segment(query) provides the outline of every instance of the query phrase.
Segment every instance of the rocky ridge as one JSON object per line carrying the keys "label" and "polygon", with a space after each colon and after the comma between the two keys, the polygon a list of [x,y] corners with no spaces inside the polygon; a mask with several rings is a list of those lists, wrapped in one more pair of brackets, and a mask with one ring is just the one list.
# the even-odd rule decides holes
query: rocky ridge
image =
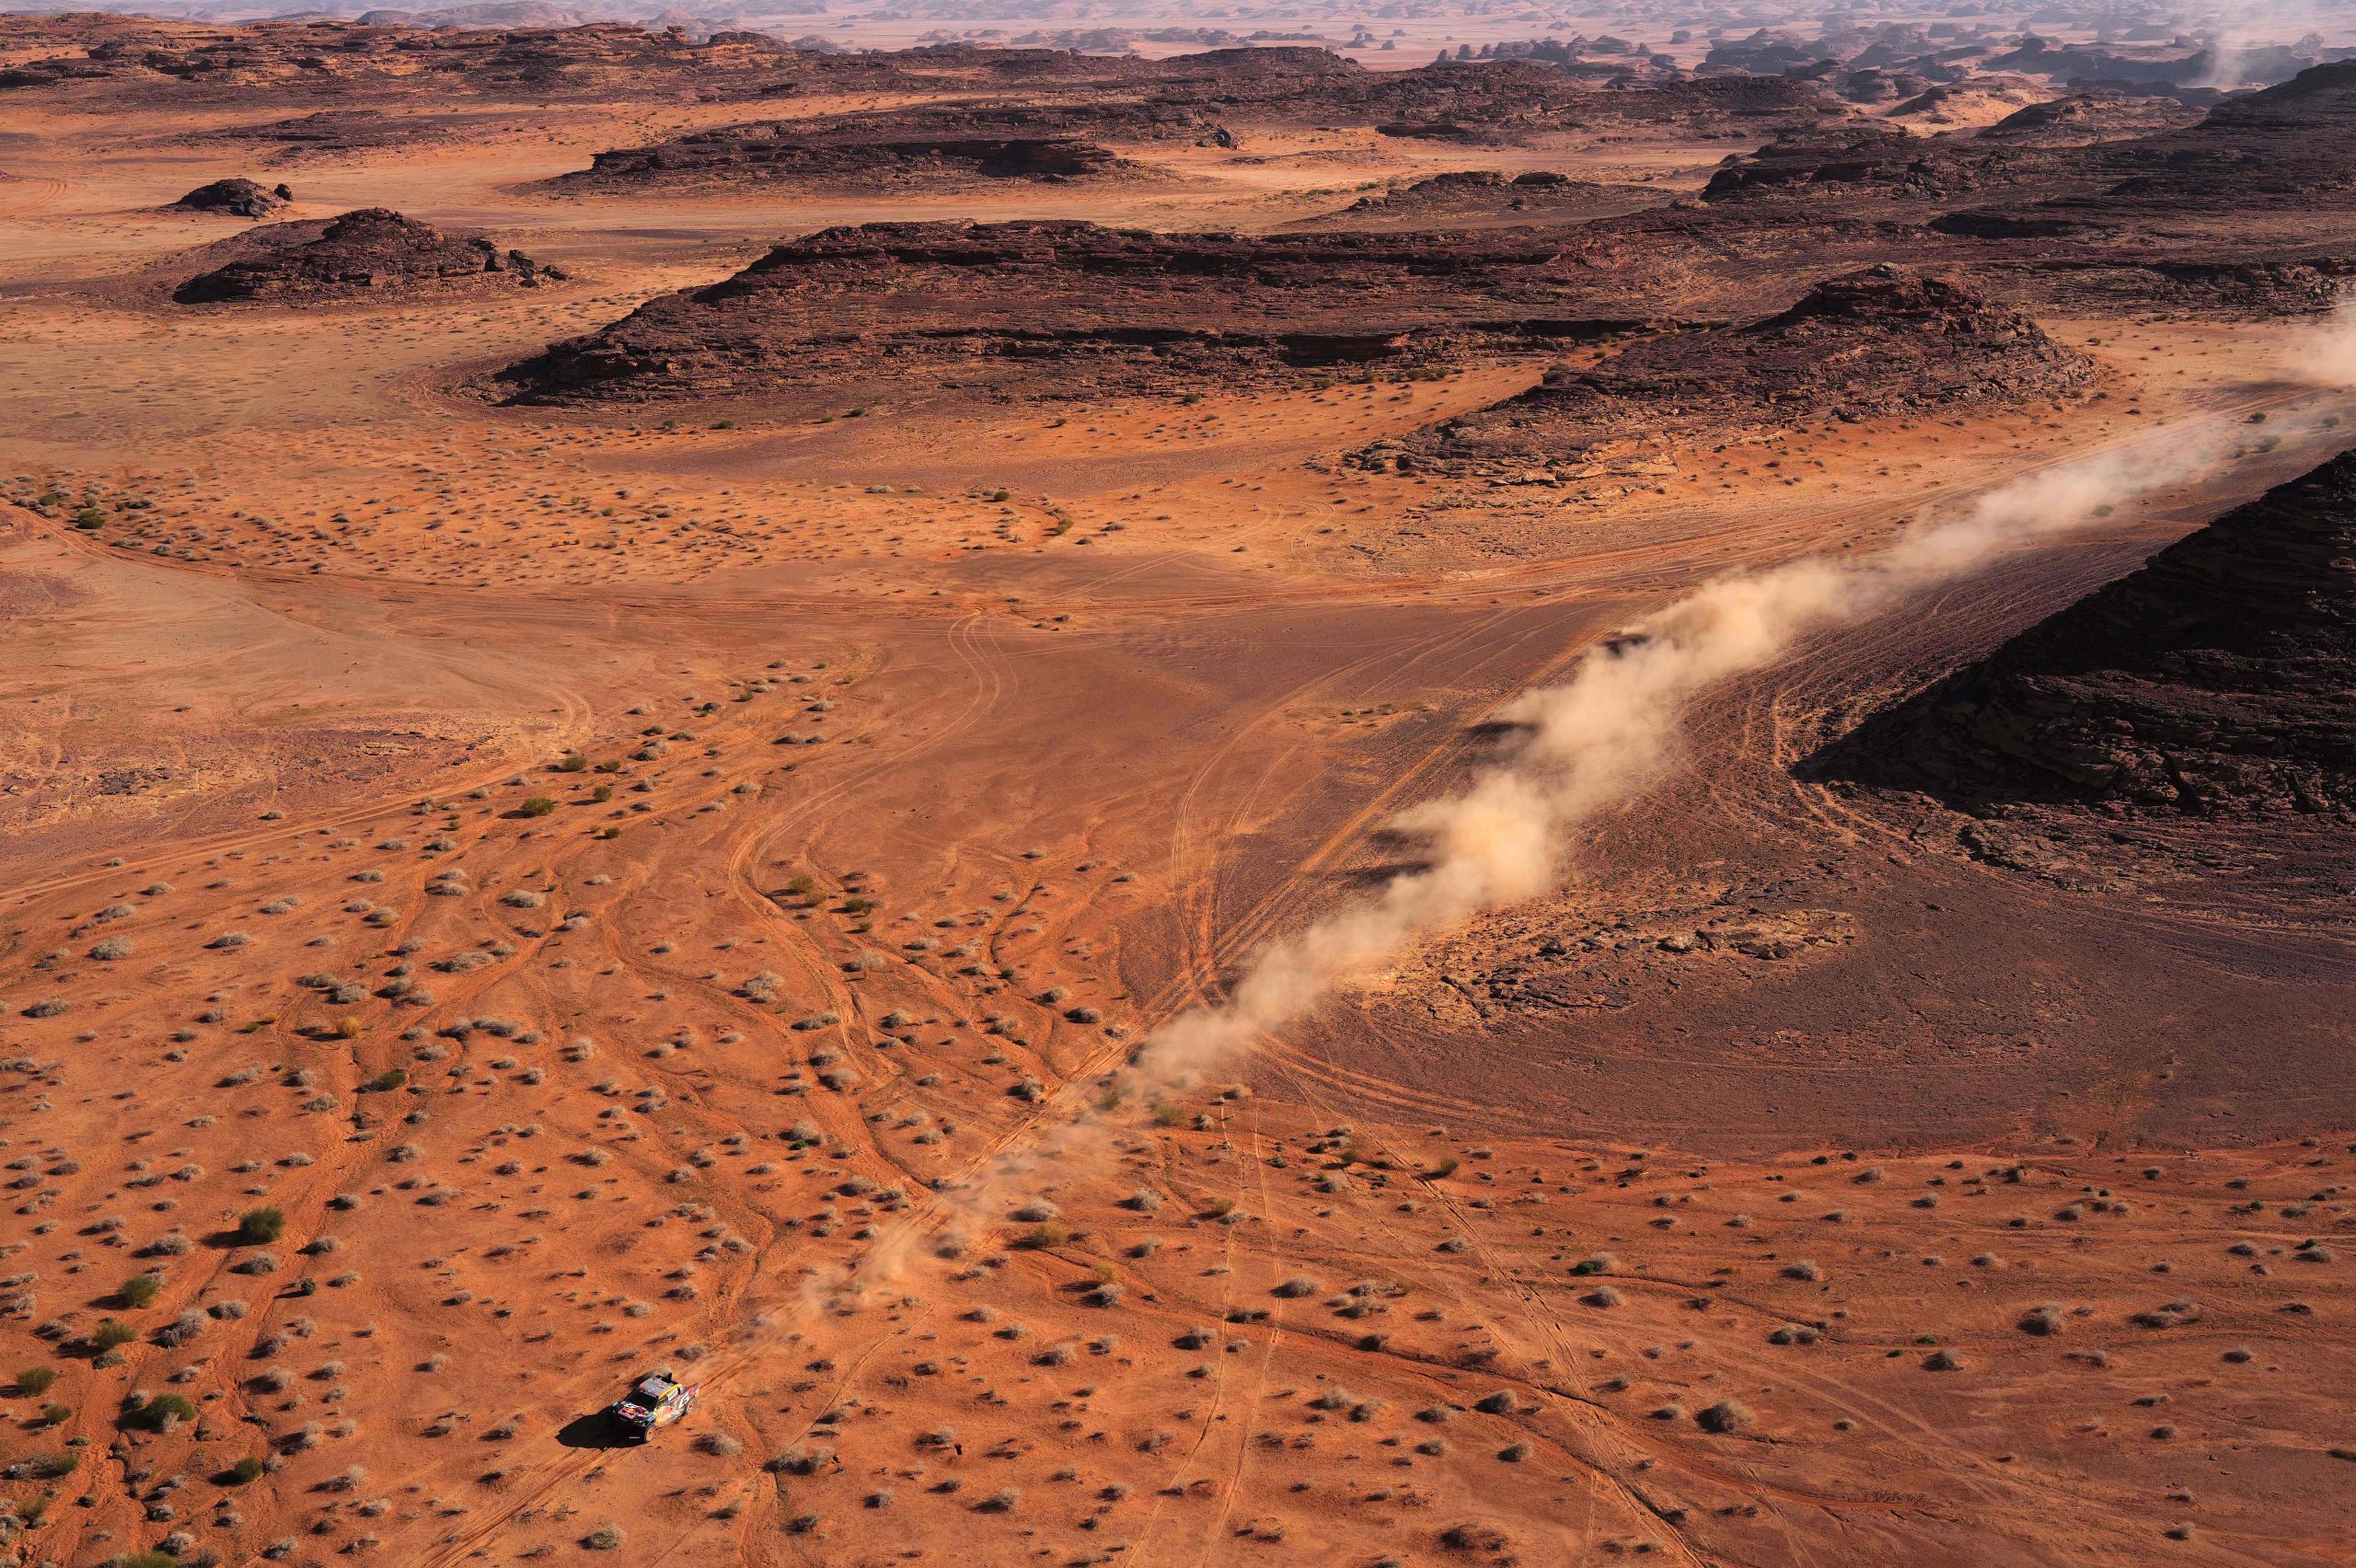
{"label": "rocky ridge", "polygon": [[1070,397],[1110,386],[1142,388],[1230,375],[1387,364],[1402,368],[1451,357],[1474,340],[1527,353],[1629,323],[1595,320],[1596,284],[1553,237],[1523,231],[1454,236],[1166,234],[1067,222],[884,224],[831,229],[779,246],[732,279],[650,301],[624,319],[509,368],[499,377],[511,398],[526,402],[599,402],[745,395],[887,380],[896,393],[974,386]]}
{"label": "rocky ridge", "polygon": [[1869,720],[1810,765],[1818,775],[1918,790],[1972,810],[2015,801],[2065,805],[2112,813],[2229,816],[2356,813],[2356,450],[2350,450],[2162,550],[2140,569],[2015,637],[1989,655]]}
{"label": "rocky ridge", "polygon": [[360,209],[320,223],[287,225],[252,234],[257,251],[189,279],[174,290],[173,300],[183,305],[260,302],[302,304],[368,297],[441,287],[488,286],[531,287],[566,275],[514,249],[502,250],[485,237],[450,235],[387,209]]}
{"label": "rocky ridge", "polygon": [[1627,453],[1824,417],[1857,421],[1970,404],[2012,405],[2073,395],[2093,382],[2091,363],[2057,343],[2031,319],[1954,280],[1880,264],[1820,282],[1785,311],[1753,324],[1650,338],[1586,368],[1557,367],[1538,386],[1498,405],[1433,426],[1403,440],[1375,443],[1353,455],[1357,467],[1521,471],[1537,465],[1586,463]]}
{"label": "rocky ridge", "polygon": [[194,189],[171,204],[175,210],[224,213],[250,218],[263,218],[293,203],[293,192],[283,182],[271,189],[248,179],[233,178],[216,180]]}

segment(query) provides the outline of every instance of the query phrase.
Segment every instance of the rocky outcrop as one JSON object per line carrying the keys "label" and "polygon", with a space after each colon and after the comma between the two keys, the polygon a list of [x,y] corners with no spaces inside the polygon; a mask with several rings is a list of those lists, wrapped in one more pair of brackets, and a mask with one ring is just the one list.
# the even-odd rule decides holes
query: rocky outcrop
{"label": "rocky outcrop", "polygon": [[[1045,109],[987,111],[922,109],[816,121],[759,122],[710,129],[647,146],[598,153],[591,168],[560,176],[550,187],[569,191],[752,186],[897,184],[949,178],[1064,181],[1131,168],[1106,148],[1078,133],[1135,117]],[[1141,122],[1134,129],[1149,133],[1156,127]]]}
{"label": "rocky outcrop", "polygon": [[[798,70],[781,61],[768,40],[695,43],[683,35],[622,24],[472,29],[314,20],[247,27],[126,18],[84,18],[84,28],[42,29],[55,54],[10,50],[18,63],[0,72],[0,90],[77,89],[148,97],[249,104],[256,91],[341,101],[359,92],[429,87],[438,96],[474,94],[520,100],[621,96],[688,87],[749,96],[786,87],[825,70],[847,84],[896,86],[901,79],[888,69],[852,63]],[[29,28],[12,19],[0,24],[0,46]]]}
{"label": "rocky outcrop", "polygon": [[1588,329],[1585,313],[1602,290],[1551,237],[1513,229],[1492,236],[1163,234],[1078,223],[1023,222],[988,225],[895,224],[826,230],[783,245],[728,281],[653,300],[606,329],[562,343],[501,374],[509,396],[524,402],[573,402],[745,395],[872,385],[898,394],[979,386],[1073,397],[1109,387],[1142,388],[1333,365],[1444,362],[1475,344],[1510,342],[1521,353]]}
{"label": "rocky outcrop", "polygon": [[319,224],[281,225],[281,232],[256,231],[256,252],[187,280],[172,295],[180,304],[269,302],[300,304],[369,297],[436,288],[533,286],[565,275],[512,249],[502,251],[485,237],[449,235],[386,209],[362,209]]}
{"label": "rocky outcrop", "polygon": [[2119,141],[2181,129],[2200,121],[2203,113],[2167,98],[2132,98],[2114,93],[2079,93],[2027,105],[1980,132],[1979,141],[1994,144],[2081,146],[2098,142]]}
{"label": "rocky outcrop", "polygon": [[1361,197],[1341,212],[1313,222],[1316,227],[1404,227],[1580,222],[1636,212],[1666,202],[1666,195],[1642,186],[1607,184],[1580,180],[1554,171],[1529,171],[1510,176],[1492,169],[1442,172],[1393,190]]}
{"label": "rocky outcrop", "polygon": [[192,190],[170,205],[176,210],[221,213],[255,219],[266,217],[292,204],[294,193],[283,183],[271,188],[246,179],[233,178],[217,180]]}
{"label": "rocky outcrop", "polygon": [[1319,47],[1241,47],[1156,59],[1033,48],[987,49],[961,43],[863,53],[779,45],[760,34],[723,29],[699,43],[689,34],[616,23],[543,29],[371,28],[322,20],[237,26],[85,17],[0,20],[0,90],[57,91],[98,98],[250,104],[258,91],[342,108],[359,97],[430,90],[438,101],[464,95],[517,102],[631,100],[683,92],[708,103],[872,95],[977,100],[1022,88],[1036,98],[1122,100],[1158,114],[1181,113],[1248,125],[1393,125],[1410,133],[1508,141],[1534,130],[1643,124],[1747,139],[1842,112],[1810,84],[1772,76],[1595,82],[1589,72],[1536,59],[1437,63],[1403,71],[1372,71]]}
{"label": "rocky outcrop", "polygon": [[2217,816],[2356,813],[2356,451],[2349,452],[2162,550],[2139,570],[2008,641],[1989,656],[1875,717],[1812,762],[1813,773],[1917,790],[1973,809],[2005,802],[2042,802],[2127,813],[2190,813]]}
{"label": "rocky outcrop", "polygon": [[1536,387],[1507,401],[1357,454],[1361,467],[1525,469],[1546,463],[1580,463],[1637,448],[1645,450],[1826,416],[1853,421],[1972,404],[2004,405],[2071,395],[2091,384],[2093,368],[2024,316],[1954,281],[1885,264],[1826,281],[1777,316],[1750,325],[1649,338],[1587,369],[1557,368]]}
{"label": "rocky outcrop", "polygon": [[2219,317],[2279,318],[2315,315],[2334,309],[2356,283],[2356,249],[2348,254],[2258,260],[2156,259],[2140,262],[2102,258],[2027,262],[2017,270],[2022,277],[2035,277],[2038,295],[2061,307],[2106,314],[2140,313],[2213,319]]}
{"label": "rocky outcrop", "polygon": [[2020,194],[1992,210],[1950,216],[1946,224],[1969,224],[1979,234],[2014,238],[2110,230],[2124,243],[2149,248],[2154,237],[2249,245],[2276,234],[2313,233],[2315,213],[2356,209],[2356,59],[2313,67],[2281,86],[2219,103],[2194,124],[2075,148],[2047,146],[2033,152],[2017,137],[2011,173]]}
{"label": "rocky outcrop", "polygon": [[2039,192],[2071,184],[2072,167],[2042,148],[1953,134],[1918,135],[1879,127],[1841,130],[1777,140],[1754,153],[1727,160],[1713,176],[1702,193],[1705,202],[1721,202],[1802,197],[1936,203],[1989,191],[2027,188]]}
{"label": "rocky outcrop", "polygon": [[500,378],[509,397],[537,402],[632,400],[791,392],[875,380],[838,403],[956,388],[1074,398],[1098,390],[1206,384],[1206,377],[1280,375],[1322,357],[1312,345],[1353,342],[1356,359],[1398,374],[1507,357],[1540,364],[1550,352],[1629,329],[1690,323],[1692,314],[1747,319],[1789,303],[1789,278],[1869,266],[1892,251],[1888,227],[1784,206],[1730,215],[1675,203],[1615,218],[1541,225],[1339,225],[1276,234],[1151,233],[1079,223],[885,224],[828,230],[782,244],[731,279],[649,301],[627,317],[509,368]]}

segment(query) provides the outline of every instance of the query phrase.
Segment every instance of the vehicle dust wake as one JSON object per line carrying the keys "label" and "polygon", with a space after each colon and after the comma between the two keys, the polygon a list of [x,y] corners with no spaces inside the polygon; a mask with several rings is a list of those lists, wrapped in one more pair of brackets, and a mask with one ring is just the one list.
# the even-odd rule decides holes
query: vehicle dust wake
{"label": "vehicle dust wake", "polygon": [[[1916,524],[1882,549],[1856,556],[1816,556],[1712,582],[1588,653],[1565,683],[1523,695],[1502,716],[1522,729],[1509,759],[1481,775],[1464,793],[1408,810],[1392,825],[1426,845],[1421,866],[1392,877],[1373,898],[1346,906],[1260,951],[1221,1005],[1184,1014],[1150,1036],[1135,1063],[1141,1090],[1214,1069],[1258,1034],[1300,1019],[1336,986],[1375,972],[1419,938],[1549,891],[1566,881],[1578,831],[1656,782],[1672,761],[1683,709],[1692,698],[1715,684],[1770,666],[1803,639],[1859,622],[1911,594],[1969,576],[2004,552],[2087,525],[2139,495],[2191,478],[2235,455],[2235,426],[2167,430],[2122,448],[2030,473],[1981,497],[1962,515]],[[2299,379],[2339,386],[2356,379],[2356,317],[2345,312],[2304,344]]]}

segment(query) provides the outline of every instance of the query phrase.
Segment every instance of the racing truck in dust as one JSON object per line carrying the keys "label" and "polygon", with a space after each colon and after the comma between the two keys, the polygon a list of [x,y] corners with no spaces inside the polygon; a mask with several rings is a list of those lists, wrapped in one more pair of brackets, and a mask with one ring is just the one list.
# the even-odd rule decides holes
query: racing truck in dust
{"label": "racing truck in dust", "polygon": [[609,1423],[619,1436],[629,1443],[646,1443],[656,1429],[678,1421],[695,1405],[699,1394],[699,1385],[682,1385],[666,1371],[657,1371],[645,1376],[627,1396],[609,1406],[606,1412]]}

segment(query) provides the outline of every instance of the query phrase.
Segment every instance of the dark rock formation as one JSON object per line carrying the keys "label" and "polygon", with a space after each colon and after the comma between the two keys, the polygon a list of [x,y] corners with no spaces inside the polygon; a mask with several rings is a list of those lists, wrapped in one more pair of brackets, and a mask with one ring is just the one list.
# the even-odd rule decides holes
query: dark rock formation
{"label": "dark rock formation", "polygon": [[1982,130],[1977,138],[1985,144],[2075,145],[2154,134],[2197,123],[2203,114],[2167,98],[2130,98],[2115,94],[2082,93],[2027,105]]}
{"label": "dark rock formation", "polygon": [[918,109],[823,120],[743,124],[706,130],[653,145],[598,153],[591,168],[559,177],[550,185],[567,190],[752,185],[895,183],[947,177],[1060,180],[1111,173],[1127,167],[1109,150],[1077,133],[1138,120],[1129,129],[1147,134],[1160,128],[1138,116],[1048,109],[1012,109],[991,111]]}
{"label": "dark rock formation", "polygon": [[2204,48],[2180,56],[2144,58],[2113,52],[2096,45],[2060,44],[2028,34],[2015,50],[1987,59],[1985,69],[2038,74],[2058,81],[2106,80],[2190,86],[2225,81],[2239,83],[2280,83],[2316,63],[2316,52],[2292,46],[2270,45],[2234,52],[2230,59],[2221,60],[2215,49]]}
{"label": "dark rock formation", "polygon": [[1953,281],[1885,265],[1826,281],[1782,313],[1755,324],[1649,339],[1586,369],[1557,368],[1540,386],[1502,404],[1431,427],[1403,443],[1380,443],[1357,455],[1363,467],[1530,467],[1534,463],[1581,461],[1703,438],[1721,439],[1750,425],[1783,426],[1794,418],[1860,420],[1969,403],[2011,404],[2070,395],[2090,384],[2093,369],[2027,317]]}
{"label": "dark rock formation", "polygon": [[869,53],[788,46],[741,29],[720,30],[700,44],[687,34],[608,22],[558,29],[371,28],[318,19],[240,26],[84,16],[0,20],[1,90],[63,91],[82,98],[251,104],[258,94],[341,108],[363,97],[428,96],[441,104],[463,96],[520,103],[637,100],[685,92],[706,103],[873,94],[977,101],[1021,88],[1034,96],[1127,102],[1146,115],[1245,125],[1388,124],[1500,141],[1550,129],[1638,122],[1750,140],[1842,111],[1809,84],[1775,77],[1607,81],[1563,63],[1531,59],[1436,64],[1398,72],[1371,71],[1319,47],[1240,47],[1158,59],[1045,49],[941,45]]}
{"label": "dark rock formation", "polygon": [[177,210],[224,213],[250,218],[263,218],[292,203],[293,192],[284,183],[269,189],[250,179],[233,178],[217,180],[193,190],[171,204]]}
{"label": "dark rock formation", "polygon": [[668,184],[889,181],[933,174],[1059,179],[1105,173],[1122,167],[1103,143],[1172,141],[1232,147],[1238,140],[1230,121],[1265,126],[1371,124],[1389,135],[1486,143],[1521,139],[1536,133],[1617,123],[1673,123],[1703,128],[1809,124],[1836,110],[1828,101],[1797,84],[1725,81],[1602,90],[1553,66],[1519,62],[1371,73],[1318,49],[1221,50],[1157,62],[1127,62],[1120,90],[1030,103],[980,100],[908,105],[822,117],[718,127],[652,145],[600,152],[590,167],[553,181],[559,189],[582,190]]}
{"label": "dark rock formation", "polygon": [[[2154,233],[2213,242],[2218,224],[2228,225],[2227,236],[2246,244],[2274,232],[2311,231],[2313,213],[2356,208],[2356,59],[2316,66],[2283,85],[2219,103],[2194,124],[2080,147],[2022,144],[2032,138],[2010,138],[2002,179],[2021,190],[2010,204],[1969,218],[1980,233],[2020,237],[2092,228],[2137,229],[2144,244]],[[1983,187],[2000,182],[1982,175]]]}
{"label": "dark rock formation", "polygon": [[2120,812],[2223,815],[2356,812],[2356,450],[2227,514],[2152,558],[2145,566],[2002,645],[1995,652],[1873,718],[1812,762],[1813,773],[1920,790],[1968,808],[2013,801],[2072,804]]}
{"label": "dark rock formation", "polygon": [[2177,207],[2189,202],[2227,210],[2254,202],[2288,201],[2345,204],[2356,198],[2356,59],[2312,67],[2280,86],[2219,104],[2196,126],[2108,147],[2113,167],[2123,176],[2110,198]]}
{"label": "dark rock formation", "polygon": [[1447,171],[1391,190],[1361,197],[1342,212],[1312,222],[1318,227],[1465,226],[1490,224],[1557,224],[1620,215],[1664,204],[1667,195],[1642,186],[1596,183],[1549,171],[1531,171],[1511,176],[1490,170]]}
{"label": "dark rock formation", "polygon": [[1977,135],[1911,136],[1885,128],[1844,128],[1784,137],[1720,167],[1703,192],[1712,202],[1805,195],[1932,201],[1978,192],[2012,192],[2015,236],[2037,232],[2027,225],[2039,214],[2117,222],[2202,210],[2228,211],[2292,200],[2337,204],[2356,200],[2356,60],[2316,66],[2279,86],[2222,102],[2191,122],[2177,105],[2085,95],[2026,109]]}
{"label": "dark rock formation", "polygon": [[[173,22],[140,17],[79,18],[80,27],[38,29],[60,52],[44,56],[12,50],[21,63],[0,71],[0,90],[75,87],[248,104],[257,91],[339,100],[366,90],[399,91],[428,84],[438,97],[472,93],[511,99],[606,97],[692,86],[754,96],[826,71],[849,86],[897,86],[903,79],[887,65],[865,65],[851,60],[797,70],[766,39],[751,43],[739,35],[698,44],[682,35],[623,24],[471,29],[314,20],[245,26]],[[0,27],[0,44],[37,29],[11,18]]]}
{"label": "dark rock formation", "polygon": [[896,224],[831,229],[780,246],[730,280],[651,301],[619,322],[508,369],[501,378],[517,400],[540,402],[679,398],[843,387],[869,375],[898,393],[985,385],[1075,397],[1109,385],[1137,387],[1314,366],[1387,361],[1404,366],[1453,355],[1473,342],[1510,341],[1523,353],[1588,329],[1580,313],[1600,290],[1552,237],[1514,229],[1495,235],[1161,234],[1078,223],[1023,222],[988,225]]}
{"label": "dark rock formation", "polygon": [[438,286],[529,286],[565,275],[514,250],[503,251],[483,237],[451,236],[386,209],[362,209],[320,224],[282,225],[284,233],[255,232],[259,251],[188,280],[172,295],[180,304],[261,301],[304,303],[376,295]]}
{"label": "dark rock formation", "polygon": [[2356,253],[2264,260],[2157,259],[2142,262],[2099,259],[2066,259],[2022,263],[2021,273],[2037,277],[2041,296],[2073,309],[2109,313],[2160,312],[2181,317],[2289,317],[2333,310],[2356,279]]}

